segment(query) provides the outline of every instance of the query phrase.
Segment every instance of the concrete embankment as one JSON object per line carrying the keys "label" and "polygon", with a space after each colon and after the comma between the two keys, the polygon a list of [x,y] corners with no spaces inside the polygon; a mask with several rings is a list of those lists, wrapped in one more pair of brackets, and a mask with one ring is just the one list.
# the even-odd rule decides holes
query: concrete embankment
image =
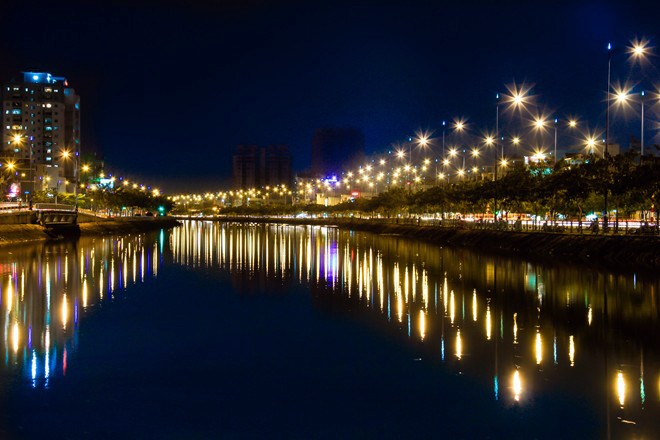
{"label": "concrete embankment", "polygon": [[146,232],[163,228],[171,228],[180,224],[177,220],[169,217],[145,217],[141,218],[121,218],[121,219],[79,223],[81,236],[104,235],[110,234],[135,233]]}
{"label": "concrete embankment", "polygon": [[[86,236],[131,233],[141,233],[176,226],[180,223],[173,218],[167,217],[145,217],[143,218],[99,219],[93,221],[87,219],[79,224],[80,236]],[[25,243],[45,241],[54,239],[48,235],[44,232],[44,228],[36,224],[0,224],[0,246],[5,246]]]}
{"label": "concrete embankment", "polygon": [[481,251],[510,255],[514,254],[543,260],[556,259],[602,265],[612,268],[660,269],[660,238],[656,236],[625,236],[557,233],[456,229],[428,225],[396,224],[355,219],[298,219],[233,217],[218,219],[223,221],[250,222],[254,223],[271,222],[292,224],[335,225],[342,228],[405,237],[443,245],[471,248]]}

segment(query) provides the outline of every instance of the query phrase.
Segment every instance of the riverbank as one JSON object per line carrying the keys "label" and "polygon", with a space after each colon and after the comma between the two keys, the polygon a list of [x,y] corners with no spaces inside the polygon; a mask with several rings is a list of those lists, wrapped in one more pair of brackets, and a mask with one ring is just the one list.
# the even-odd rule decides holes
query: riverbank
{"label": "riverbank", "polygon": [[[90,236],[129,233],[138,233],[147,232],[164,228],[170,228],[180,224],[176,219],[169,217],[142,217],[140,218],[98,219],[95,221],[86,221],[79,224],[80,236]],[[36,224],[0,224],[0,246],[7,246],[19,244],[52,240],[53,238],[44,232],[44,228]]]}
{"label": "riverbank", "polygon": [[317,225],[336,226],[342,228],[416,239],[440,245],[470,248],[507,255],[518,255],[540,259],[555,259],[602,265],[612,268],[646,269],[651,270],[660,268],[660,238],[656,236],[571,234],[567,233],[531,232],[461,229],[436,226],[432,225],[396,224],[360,219],[318,219],[231,217],[217,218],[221,221],[248,223],[281,223],[299,225]]}

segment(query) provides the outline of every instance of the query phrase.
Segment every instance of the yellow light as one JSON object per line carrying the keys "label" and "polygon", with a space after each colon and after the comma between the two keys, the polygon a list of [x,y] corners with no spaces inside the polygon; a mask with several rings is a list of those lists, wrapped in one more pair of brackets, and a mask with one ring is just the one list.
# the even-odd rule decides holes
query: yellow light
{"label": "yellow light", "polygon": [[570,120],[569,123],[569,127],[574,128],[577,126],[577,121],[573,120]]}
{"label": "yellow light", "polygon": [[15,322],[12,327],[12,343],[14,352],[17,352],[19,348],[19,329],[20,331],[18,322]]}
{"label": "yellow light", "polygon": [[520,138],[518,137],[514,137],[513,140],[512,139],[514,145],[518,145],[520,142]]}
{"label": "yellow light", "polygon": [[67,159],[70,157],[71,153],[67,150],[63,150],[61,154],[62,158]]}
{"label": "yellow light", "polygon": [[486,332],[487,340],[490,340],[492,331],[491,330],[491,315],[490,306],[488,303],[486,313]]}
{"label": "yellow light", "polygon": [[420,310],[419,326],[420,338],[423,341],[425,337],[426,331],[426,323],[425,314],[423,310]]}
{"label": "yellow light", "polygon": [[513,316],[513,343],[516,344],[518,343],[517,338],[518,329],[517,322],[517,313],[514,313]]}
{"label": "yellow light", "polygon": [[516,370],[513,375],[512,386],[513,391],[515,400],[519,402],[520,398],[522,390],[522,385],[519,371],[517,370]]}
{"label": "yellow light", "polygon": [[16,143],[21,143],[22,141],[22,136],[19,134],[15,134],[13,137],[13,142]]}
{"label": "yellow light", "polygon": [[537,329],[535,344],[536,359],[536,363],[540,365],[543,359],[543,353],[542,338],[540,333]]}
{"label": "yellow light", "polygon": [[485,140],[486,144],[490,146],[491,145],[494,143],[494,137],[492,136],[487,136]]}
{"label": "yellow light", "polygon": [[65,330],[67,324],[68,318],[68,310],[67,299],[66,294],[63,295],[61,313],[62,325]]}
{"label": "yellow light", "polygon": [[456,341],[456,358],[460,360],[462,356],[462,341],[460,331],[460,329],[457,330]]}
{"label": "yellow light", "polygon": [[625,402],[625,394],[626,390],[625,381],[623,375],[623,374],[620,370],[617,374],[617,391],[619,402],[621,407],[623,407]]}
{"label": "yellow light", "polygon": [[632,56],[633,58],[640,59],[645,58],[648,52],[651,48],[648,46],[649,42],[645,40],[640,40],[636,39],[631,42],[631,47],[628,47],[628,51]]}
{"label": "yellow light", "polygon": [[629,97],[629,95],[625,92],[627,91],[618,91],[616,94],[615,99],[619,102],[621,103],[627,101]]}
{"label": "yellow light", "polygon": [[457,150],[455,149],[450,149],[449,153],[451,157],[453,157],[457,155]]}
{"label": "yellow light", "polygon": [[575,347],[574,336],[570,334],[569,339],[569,356],[570,366],[573,367],[575,363]]}
{"label": "yellow light", "polygon": [[534,124],[537,129],[541,129],[545,127],[546,121],[540,118],[537,118],[534,123]]}
{"label": "yellow light", "polygon": [[90,166],[88,165],[83,165],[82,168],[81,168],[83,172],[89,172],[90,168]]}

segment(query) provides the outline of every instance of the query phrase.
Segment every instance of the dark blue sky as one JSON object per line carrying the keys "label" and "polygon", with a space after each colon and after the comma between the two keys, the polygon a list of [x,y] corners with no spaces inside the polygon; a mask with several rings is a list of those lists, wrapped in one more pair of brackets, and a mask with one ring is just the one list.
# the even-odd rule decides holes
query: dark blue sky
{"label": "dark blue sky", "polygon": [[[237,143],[288,144],[293,152],[295,169],[309,167],[312,134],[318,126],[353,126],[364,130],[368,152],[382,151],[420,129],[438,129],[442,120],[465,115],[476,130],[494,127],[494,95],[514,80],[535,83],[534,94],[555,116],[578,115],[592,126],[603,126],[607,65],[606,42],[624,45],[636,37],[647,37],[657,46],[659,7],[650,2],[491,2],[439,2],[251,1],[211,2],[142,0],[105,2],[73,0],[65,2],[4,2],[0,14],[0,78],[7,80],[24,70],[42,70],[67,77],[82,97],[83,147],[101,152],[110,167],[172,190],[181,187],[200,190],[221,188],[231,175],[231,157]],[[631,69],[623,56],[613,63],[613,80],[630,79],[649,89],[658,86],[658,68]],[[640,118],[629,115],[625,122],[616,123],[616,133],[626,145]],[[647,139],[659,132],[650,125],[659,112],[649,109]]]}

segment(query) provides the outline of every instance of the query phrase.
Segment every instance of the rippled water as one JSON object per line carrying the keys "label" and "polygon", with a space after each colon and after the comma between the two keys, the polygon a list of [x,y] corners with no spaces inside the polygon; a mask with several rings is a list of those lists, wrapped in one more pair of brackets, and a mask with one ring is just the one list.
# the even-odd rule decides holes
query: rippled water
{"label": "rippled water", "polygon": [[424,244],[394,236],[382,236],[323,227],[188,222],[175,230],[143,235],[89,239],[0,250],[0,300],[3,362],[0,371],[2,438],[28,438],[46,434],[58,438],[92,438],[126,436],[130,438],[359,437],[546,438],[652,438],[660,428],[659,278],[563,265],[547,265]]}

